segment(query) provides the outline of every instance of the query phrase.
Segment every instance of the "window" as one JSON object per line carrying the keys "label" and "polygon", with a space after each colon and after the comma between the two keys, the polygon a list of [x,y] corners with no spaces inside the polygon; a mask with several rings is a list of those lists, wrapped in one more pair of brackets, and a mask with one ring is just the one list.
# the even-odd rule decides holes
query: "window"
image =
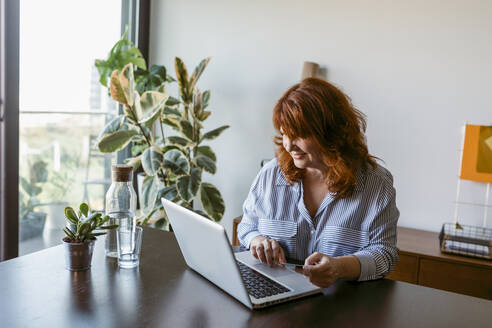
{"label": "window", "polygon": [[107,94],[107,90],[99,84],[99,77],[93,61],[97,58],[106,58],[109,49],[121,36],[122,0],[67,1],[63,0],[21,0],[20,8],[19,135],[19,256],[59,243],[63,235],[61,229],[64,225],[63,208],[68,205],[76,205],[86,200],[93,209],[103,210],[105,192],[110,183],[110,167],[113,157],[98,152],[94,142],[106,122],[117,113],[117,105]]}

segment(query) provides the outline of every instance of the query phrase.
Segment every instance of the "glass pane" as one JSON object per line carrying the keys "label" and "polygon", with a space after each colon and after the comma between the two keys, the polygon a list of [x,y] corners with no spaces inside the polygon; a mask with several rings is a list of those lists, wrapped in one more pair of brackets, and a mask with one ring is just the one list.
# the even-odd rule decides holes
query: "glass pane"
{"label": "glass pane", "polygon": [[[77,206],[84,200],[95,210],[104,210],[104,194],[110,183],[110,167],[114,156],[98,153],[95,140],[107,121],[116,115],[117,105],[107,96],[107,90],[100,85],[97,71],[93,65],[96,58],[105,58],[110,48],[120,38],[121,0],[106,1],[22,0],[20,11],[20,100],[19,227],[19,256],[60,243],[63,236],[64,219],[63,210],[66,205]],[[39,12],[51,13],[48,17]]]}

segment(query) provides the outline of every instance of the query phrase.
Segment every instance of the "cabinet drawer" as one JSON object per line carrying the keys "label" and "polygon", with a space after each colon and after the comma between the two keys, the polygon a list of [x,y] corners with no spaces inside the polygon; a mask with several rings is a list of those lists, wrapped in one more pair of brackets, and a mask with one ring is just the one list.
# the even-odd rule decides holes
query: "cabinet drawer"
{"label": "cabinet drawer", "polygon": [[399,260],[390,275],[386,276],[389,279],[401,281],[417,284],[418,270],[418,260],[417,256],[409,255],[399,253]]}
{"label": "cabinet drawer", "polygon": [[492,270],[473,266],[428,259],[420,259],[419,284],[425,286],[449,291],[488,299],[492,299]]}

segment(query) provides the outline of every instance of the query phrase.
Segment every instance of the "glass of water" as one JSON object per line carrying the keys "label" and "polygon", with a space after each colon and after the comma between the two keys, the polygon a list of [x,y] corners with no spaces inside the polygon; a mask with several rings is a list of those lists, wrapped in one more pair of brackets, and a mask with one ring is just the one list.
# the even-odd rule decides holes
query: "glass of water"
{"label": "glass of water", "polygon": [[143,228],[138,226],[130,227],[132,226],[124,226],[117,229],[116,233],[117,241],[118,263],[119,267],[124,268],[134,268],[138,266],[139,262],[141,246],[143,230]]}

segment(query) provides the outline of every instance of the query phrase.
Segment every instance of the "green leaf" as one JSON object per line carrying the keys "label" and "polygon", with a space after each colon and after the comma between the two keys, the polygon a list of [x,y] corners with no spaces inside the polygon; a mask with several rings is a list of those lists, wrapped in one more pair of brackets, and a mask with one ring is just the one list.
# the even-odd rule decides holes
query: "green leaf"
{"label": "green leaf", "polygon": [[115,132],[121,129],[125,123],[125,119],[124,115],[119,115],[108,122],[100,133],[98,137],[98,139],[102,138],[103,135]]}
{"label": "green leaf", "polygon": [[178,136],[171,136],[167,138],[169,143],[173,144],[177,144],[182,146],[185,147],[190,147],[194,144],[193,143],[186,139]]}
{"label": "green leaf", "polygon": [[164,198],[168,200],[173,201],[176,197],[178,193],[176,186],[176,184],[172,184],[161,189],[158,193],[158,200],[161,200],[159,199]]}
{"label": "green leaf", "polygon": [[155,119],[156,114],[161,110],[166,102],[168,97],[166,94],[155,91],[147,91],[142,94],[140,98],[141,114],[139,118],[139,123],[145,123],[149,120],[153,118]]}
{"label": "green leaf", "polygon": [[215,160],[214,162],[211,158],[201,155],[197,155],[193,160],[196,166],[212,174],[216,174],[216,167]]}
{"label": "green leaf", "polygon": [[205,120],[211,115],[211,112],[209,111],[204,111],[200,113],[197,117],[199,120],[203,122]]}
{"label": "green leaf", "polygon": [[119,75],[117,70],[114,70],[110,78],[110,93],[113,99],[121,104],[126,105],[128,105],[128,102],[125,96],[125,94],[120,82]]}
{"label": "green leaf", "polygon": [[79,221],[79,219],[72,207],[68,207],[65,207],[64,212],[65,216],[70,223],[77,225]]}
{"label": "green leaf", "polygon": [[208,214],[200,210],[192,210],[196,213],[210,220],[211,219],[208,215]]}
{"label": "green leaf", "polygon": [[133,171],[135,171],[140,167],[141,163],[141,156],[137,156],[135,157],[129,158],[124,160],[125,164],[129,165],[133,167]]}
{"label": "green leaf", "polygon": [[187,68],[183,62],[179,57],[175,57],[175,69],[179,87],[180,95],[183,100],[185,103],[189,103],[191,101],[190,88],[189,84]]}
{"label": "green leaf", "polygon": [[96,59],[94,64],[96,67],[98,71],[100,78],[99,80],[102,85],[106,87],[108,86],[107,84],[108,78],[111,74],[113,70],[112,70],[111,66],[107,61],[99,59]]}
{"label": "green leaf", "polygon": [[127,40],[128,27],[119,41],[117,41],[111,49],[106,60],[96,59],[95,64],[100,76],[99,80],[103,86],[108,86],[107,83],[109,77],[114,70],[121,70],[126,64],[131,63],[144,70],[146,70],[146,63],[139,49],[134,46],[133,43]]}
{"label": "green leaf", "polygon": [[156,200],[159,188],[160,182],[157,176],[151,177],[153,176],[145,176],[142,186],[142,196],[141,194],[143,207],[142,211],[144,215],[148,214],[149,212],[153,210]]}
{"label": "green leaf", "polygon": [[138,121],[138,116],[134,109],[128,106],[123,106],[123,113],[126,119],[130,122],[134,124],[136,124]]}
{"label": "green leaf", "polygon": [[142,124],[148,129],[151,129],[156,121],[161,117],[162,113],[162,108],[158,110],[157,110],[153,116]]}
{"label": "green leaf", "polygon": [[179,125],[180,127],[179,120],[169,117],[165,117],[167,118],[162,119],[162,123],[163,123],[170,126],[175,129],[179,130]]}
{"label": "green leaf", "polygon": [[210,90],[207,90],[203,92],[202,97],[202,108],[203,110],[207,108],[209,104],[210,98]]}
{"label": "green leaf", "polygon": [[209,62],[211,58],[209,57],[207,57],[200,62],[195,69],[190,79],[190,85],[189,89],[192,90],[193,90],[199,78],[203,72]]}
{"label": "green leaf", "polygon": [[99,229],[108,230],[116,229],[119,225],[115,224],[115,225],[104,226],[100,226]]}
{"label": "green leaf", "polygon": [[145,143],[134,143],[131,148],[131,151],[133,156],[137,156],[139,155],[148,148],[148,145]]}
{"label": "green leaf", "polygon": [[34,183],[42,183],[47,181],[48,173],[47,167],[47,163],[41,160],[38,160],[31,166],[30,171],[31,178]]}
{"label": "green leaf", "polygon": [[216,156],[213,150],[208,146],[201,146],[197,147],[197,154],[208,157],[209,158],[214,162],[216,162]]}
{"label": "green leaf", "polygon": [[177,188],[179,196],[184,200],[189,203],[194,198],[198,191],[201,181],[201,171],[195,168],[190,169],[192,174],[179,177],[177,181]]}
{"label": "green leaf", "polygon": [[39,187],[35,185],[31,185],[31,196],[35,196],[39,195],[42,191],[43,190]]}
{"label": "green leaf", "polygon": [[126,65],[125,66],[120,73],[119,78],[120,84],[126,99],[126,103],[129,107],[134,105],[134,97],[135,89],[133,64],[130,63]]}
{"label": "green leaf", "polygon": [[184,120],[179,121],[179,130],[182,134],[182,135],[188,139],[188,140],[193,141],[193,127],[191,123],[187,120],[186,120],[182,119]]}
{"label": "green leaf", "polygon": [[136,224],[143,227],[148,225],[148,222],[152,216],[158,209],[159,208],[154,208],[150,213],[145,216],[145,218],[141,221]]}
{"label": "green leaf", "polygon": [[89,212],[89,208],[88,204],[84,203],[81,203],[80,206],[80,212],[86,217],[88,217]]}
{"label": "green leaf", "polygon": [[177,117],[181,117],[182,115],[182,114],[178,109],[171,107],[165,106],[163,112],[164,115],[173,115]]}
{"label": "green leaf", "polygon": [[108,233],[104,232],[98,232],[94,233],[90,233],[88,237],[90,237],[87,239],[91,239],[97,236],[105,235]]}
{"label": "green leaf", "polygon": [[225,205],[221,195],[218,189],[213,185],[209,183],[202,182],[199,189],[198,195],[201,203],[206,213],[215,221],[220,221],[225,211]]}
{"label": "green leaf", "polygon": [[177,175],[184,175],[188,174],[190,166],[188,160],[183,153],[175,149],[171,149],[164,154],[164,167],[169,170],[173,173]]}
{"label": "green leaf", "polygon": [[163,82],[156,90],[156,91],[161,93],[165,93],[165,82]]}
{"label": "green leaf", "polygon": [[141,160],[142,166],[145,172],[149,176],[154,176],[160,169],[163,162],[163,155],[157,146],[153,146],[146,149],[141,156]]}
{"label": "green leaf", "polygon": [[156,90],[162,88],[164,91],[167,75],[165,66],[157,65],[152,65],[150,72],[144,69],[135,71],[135,78],[137,85],[137,90],[141,93],[145,92],[143,91]]}
{"label": "green leaf", "polygon": [[195,117],[198,117],[202,112],[202,96],[200,90],[197,88],[196,88],[193,95],[193,113]]}
{"label": "green leaf", "polygon": [[202,140],[209,139],[207,140],[212,140],[219,136],[219,135],[230,126],[226,125],[215,129],[208,132],[203,135]]}
{"label": "green leaf", "polygon": [[87,222],[91,223],[96,222],[99,220],[102,215],[103,214],[96,212],[94,212],[90,214],[88,218],[87,216],[86,219],[80,218],[83,222]]}
{"label": "green leaf", "polygon": [[23,188],[27,195],[31,196],[32,194],[31,186],[27,180],[23,177],[21,176],[19,177],[21,186]]}
{"label": "green leaf", "polygon": [[72,240],[76,239],[75,234],[69,229],[71,228],[65,227],[64,226],[63,230],[68,238]]}
{"label": "green leaf", "polygon": [[83,236],[87,234],[90,230],[91,228],[89,223],[87,222],[83,222],[85,223],[80,224],[77,229],[77,235],[79,236]]}
{"label": "green leaf", "polygon": [[104,135],[102,139],[98,143],[98,147],[101,152],[106,153],[111,153],[122,149],[131,141],[132,137],[138,134],[138,132],[134,130],[121,130],[113,133]]}
{"label": "green leaf", "polygon": [[132,107],[131,105],[132,112],[135,113],[135,118],[138,123],[143,115],[142,112],[142,109],[140,101],[140,94],[136,91],[134,91],[133,96],[133,100],[134,102]]}
{"label": "green leaf", "polygon": [[162,153],[164,154],[168,152],[170,150],[174,149],[184,154],[186,151],[186,149],[182,146],[178,144],[167,144],[166,146],[162,147]]}
{"label": "green leaf", "polygon": [[172,107],[175,106],[179,105],[180,103],[179,99],[175,98],[171,96],[169,96],[168,100],[166,102],[166,106]]}

